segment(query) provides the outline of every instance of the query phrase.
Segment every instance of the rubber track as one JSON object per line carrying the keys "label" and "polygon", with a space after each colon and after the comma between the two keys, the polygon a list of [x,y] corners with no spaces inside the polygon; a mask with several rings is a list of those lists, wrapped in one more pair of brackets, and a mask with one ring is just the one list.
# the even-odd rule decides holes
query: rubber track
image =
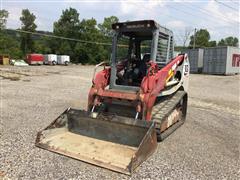
{"label": "rubber track", "polygon": [[154,106],[152,113],[152,118],[155,123],[156,121],[156,127],[159,128],[160,128],[162,121],[174,110],[176,106],[181,100],[186,93],[187,92],[181,91],[177,91],[175,94],[170,97],[169,97],[161,102]]}

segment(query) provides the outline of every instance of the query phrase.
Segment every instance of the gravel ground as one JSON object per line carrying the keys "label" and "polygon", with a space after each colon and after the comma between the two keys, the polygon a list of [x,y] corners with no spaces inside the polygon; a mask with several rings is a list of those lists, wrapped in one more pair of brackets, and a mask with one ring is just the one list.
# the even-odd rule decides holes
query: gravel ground
{"label": "gravel ground", "polygon": [[87,96],[88,90],[91,84],[91,78],[93,67],[89,66],[84,66],[72,65],[67,67],[63,66],[49,66],[13,67],[0,67],[0,100],[1,105],[0,128],[0,178],[8,179],[104,179],[240,179],[239,146],[239,120],[240,122],[239,101],[240,76],[225,76],[191,75],[190,81],[188,114],[186,123],[169,137],[158,145],[157,151],[146,161],[139,167],[131,177],[117,173],[41,149],[34,146],[36,135],[38,131],[44,128],[68,107],[85,108],[87,103]]}

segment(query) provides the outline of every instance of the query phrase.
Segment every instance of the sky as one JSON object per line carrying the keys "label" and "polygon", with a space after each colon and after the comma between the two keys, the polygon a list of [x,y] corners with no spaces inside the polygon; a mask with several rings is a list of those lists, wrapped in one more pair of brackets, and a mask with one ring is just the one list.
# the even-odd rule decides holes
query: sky
{"label": "sky", "polygon": [[71,7],[77,9],[80,15],[80,20],[84,19],[95,18],[98,23],[103,23],[104,17],[108,17],[113,15],[118,17],[120,21],[133,20],[153,19],[161,25],[171,29],[174,33],[174,37],[177,45],[182,45],[185,38],[185,33],[188,32],[194,33],[194,29],[206,29],[210,32],[211,40],[219,41],[222,38],[230,36],[239,37],[240,19],[239,5],[240,5],[238,0],[114,0],[107,0],[103,1],[97,0],[61,0],[63,1],[55,0],[0,0],[0,9],[6,9],[9,13],[9,17],[7,23],[7,28],[11,28],[15,29],[21,27],[21,23],[19,19],[20,18],[22,9],[29,9],[36,17],[37,30],[53,31],[53,22],[57,21],[61,15],[63,10]]}

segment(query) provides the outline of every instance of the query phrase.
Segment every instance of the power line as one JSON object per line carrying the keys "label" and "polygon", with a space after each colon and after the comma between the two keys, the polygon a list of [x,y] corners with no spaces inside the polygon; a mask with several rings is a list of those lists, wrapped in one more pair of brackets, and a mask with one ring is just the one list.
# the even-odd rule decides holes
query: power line
{"label": "power line", "polygon": [[[181,43],[181,41],[184,42],[184,40],[182,36],[180,35],[175,31],[175,33],[173,34],[175,34],[174,38],[178,39],[179,43]],[[148,12],[147,10],[148,8],[151,12],[153,9],[154,8],[150,8],[144,7],[143,11],[144,9],[147,13]],[[175,20],[176,20],[176,17],[174,17],[170,15],[165,15],[167,16]],[[131,2],[132,3],[136,5],[142,9],[143,8],[139,6],[139,4]],[[186,19],[182,20],[185,22],[186,22]],[[190,23],[191,24],[195,24],[193,23],[189,21]],[[178,17],[177,17],[178,19],[180,18]],[[211,29],[213,28],[208,28]],[[195,25],[197,25],[196,23]]]}
{"label": "power line", "polygon": [[239,12],[239,9],[236,9],[231,6],[228,5],[220,1],[216,0],[213,0],[216,2],[224,6],[236,11]]}
{"label": "power line", "polygon": [[[170,15],[165,14],[165,16],[167,16],[175,20],[177,19],[175,18],[183,20],[185,22],[189,22],[189,24],[196,26],[194,27],[200,27],[198,26],[200,25],[195,22],[190,22],[189,19],[188,20],[181,18],[177,17],[179,16],[175,17],[174,17]],[[151,12],[153,9],[153,8],[144,7],[144,9],[142,6],[140,7],[139,4],[131,2],[132,3],[136,5],[147,12],[148,12],[147,10],[148,8]],[[182,9],[180,8],[181,9],[177,9],[171,6],[167,5],[168,7],[179,11],[183,12]],[[212,30],[216,30],[211,27],[207,26],[205,26],[207,27],[203,26],[200,28],[206,28]],[[188,15],[194,16],[196,16],[192,14],[185,11],[184,12],[184,13]],[[233,25],[237,25],[232,22],[226,21],[227,23],[231,23]],[[214,21],[214,23],[219,23],[216,21]],[[212,15],[213,14],[210,14],[210,18]]]}
{"label": "power line", "polygon": [[[172,6],[166,5],[169,7],[174,9],[178,11],[186,14],[189,15],[193,16],[198,17],[197,15],[190,13],[186,11],[182,10],[182,8],[176,8]],[[208,18],[209,17],[205,17],[203,18],[209,21],[210,20],[215,23],[218,23],[218,20],[217,22],[213,20]],[[227,21],[227,22],[233,24],[231,22]]]}
{"label": "power line", "polygon": [[[151,11],[154,9],[152,8],[143,7],[145,8],[143,9],[142,6],[140,7],[139,4],[131,2],[131,3],[136,5],[137,6],[143,10],[145,10],[143,11],[150,12],[146,10],[149,9]],[[164,14],[167,16],[175,20],[176,20],[176,17],[170,16],[172,15],[168,15]],[[175,32],[175,36],[179,41],[180,39],[180,43],[182,38],[183,41],[182,37],[181,40]],[[190,24],[195,24],[197,27],[198,24],[188,21]],[[185,19],[181,19],[185,22],[188,20]],[[207,27],[210,29],[213,29],[209,27]],[[180,18],[178,17],[177,17],[178,19]]]}
{"label": "power line", "polygon": [[[150,8],[144,7],[143,11],[144,9],[146,12],[146,9],[153,10],[153,8]],[[188,13],[184,11],[184,13],[185,13],[189,15],[193,15],[194,16],[193,14]],[[207,27],[208,29],[213,30],[213,28],[209,27]],[[172,16],[166,15],[172,18],[173,17],[175,20],[175,17]],[[130,2],[132,3],[138,6],[138,4],[136,3]],[[195,43],[194,46],[198,46],[199,45]],[[195,29],[195,33],[193,34],[196,34],[196,27]],[[179,40],[179,36],[178,38],[176,33],[176,36]],[[229,23],[232,23],[228,21],[226,21]],[[171,5],[170,8],[172,7]],[[195,23],[190,23],[193,24]],[[174,7],[173,9],[175,9]],[[184,21],[186,21],[185,19]],[[140,6],[139,5],[139,7],[140,7]],[[141,6],[141,8],[142,8],[142,7]],[[180,11],[181,11],[181,10],[180,9]]]}
{"label": "power line", "polygon": [[233,2],[235,4],[239,5],[239,0],[238,2],[233,0],[230,1]]}
{"label": "power line", "polygon": [[[193,24],[198,25],[194,23],[182,18],[172,16],[168,14],[164,14],[164,16],[166,16],[174,20],[178,19],[182,20],[186,22],[190,22],[188,23]],[[149,13],[149,11],[147,11],[147,9],[151,11],[154,10],[153,8],[145,7],[140,6],[139,4],[134,2],[129,2],[132,4],[134,4],[140,8],[142,9],[140,10],[144,10],[144,11]]]}
{"label": "power line", "polygon": [[[103,45],[108,46],[112,46],[112,44],[103,42],[90,41],[82,40],[71,38],[59,36],[47,34],[40,33],[38,32],[34,32],[22,30],[16,29],[7,29],[7,30],[23,33],[31,34],[41,36],[50,37],[60,39],[74,41],[82,43],[92,44]],[[117,45],[120,47],[127,47],[127,45],[121,44]]]}
{"label": "power line", "polygon": [[[201,11],[203,15],[204,14],[209,16],[205,18],[212,18],[213,18],[212,14],[208,11],[199,7],[197,7],[189,3],[190,4],[187,4],[189,8],[193,9],[194,11],[198,10],[196,11]],[[224,21],[228,23],[236,25],[234,23],[229,21],[228,19],[221,15],[222,14],[217,13],[215,16],[220,18]],[[213,19],[212,19],[212,23],[214,20],[215,24],[217,22]],[[240,22],[236,21],[234,22],[238,23]],[[186,4],[183,5],[186,6]]]}
{"label": "power line", "polygon": [[[197,26],[198,26],[198,24],[194,22],[186,20],[185,18],[180,18],[178,15],[177,17],[169,15],[170,14],[164,14],[164,16],[166,16],[172,19],[173,20],[181,20],[185,22],[187,22],[192,25]],[[139,6],[139,4],[132,2],[130,3],[134,4],[140,8],[142,9],[140,10],[144,10],[144,11],[149,13],[148,9],[149,10],[151,11],[155,9],[152,8]]]}

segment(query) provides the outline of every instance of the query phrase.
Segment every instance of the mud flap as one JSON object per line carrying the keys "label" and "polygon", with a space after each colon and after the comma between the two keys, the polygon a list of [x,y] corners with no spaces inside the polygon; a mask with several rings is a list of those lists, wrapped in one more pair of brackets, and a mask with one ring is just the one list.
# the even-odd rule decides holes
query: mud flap
{"label": "mud flap", "polygon": [[95,119],[90,117],[86,111],[73,109],[69,109],[64,112],[46,128],[37,134],[36,142],[36,146],[61,154],[83,161],[115,171],[130,175],[136,168],[154,152],[157,146],[157,140],[154,122],[141,121],[109,114],[101,114]]}

